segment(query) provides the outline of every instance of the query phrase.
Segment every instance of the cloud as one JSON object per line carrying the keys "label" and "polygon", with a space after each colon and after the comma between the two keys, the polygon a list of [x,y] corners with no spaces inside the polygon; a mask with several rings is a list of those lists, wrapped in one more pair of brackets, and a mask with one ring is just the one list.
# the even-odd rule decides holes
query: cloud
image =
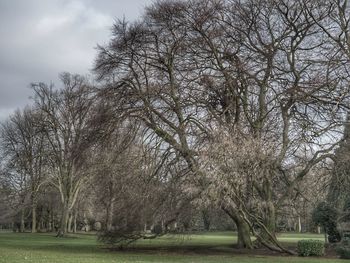
{"label": "cloud", "polygon": [[54,33],[65,28],[81,28],[87,30],[105,29],[112,24],[113,21],[112,17],[96,10],[94,8],[86,6],[82,1],[73,1],[67,3],[60,8],[60,11],[52,14],[46,15],[40,19],[38,23],[36,28],[39,34],[41,33],[43,34]]}
{"label": "cloud", "polygon": [[28,87],[31,82],[57,82],[58,74],[63,71],[82,74],[88,74],[93,65],[96,54],[95,48],[97,44],[106,44],[110,37],[110,29],[115,18],[125,17],[130,20],[137,18],[145,6],[153,0],[101,0],[97,1],[93,0],[12,0],[10,1],[0,1],[0,58],[0,121],[11,111],[28,103],[31,92]]}
{"label": "cloud", "polygon": [[1,108],[0,111],[0,121],[4,121],[12,112],[13,114],[14,109],[12,108]]}

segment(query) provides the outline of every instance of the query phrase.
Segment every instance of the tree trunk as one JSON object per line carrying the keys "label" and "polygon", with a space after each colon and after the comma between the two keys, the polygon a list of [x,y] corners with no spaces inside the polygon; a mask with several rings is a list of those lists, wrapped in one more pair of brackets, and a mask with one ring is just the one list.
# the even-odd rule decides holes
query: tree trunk
{"label": "tree trunk", "polygon": [[36,212],[37,206],[35,202],[33,202],[32,205],[32,226],[31,231],[32,233],[36,233],[37,231],[37,210]]}
{"label": "tree trunk", "polygon": [[68,224],[68,232],[71,233],[72,231],[73,216],[73,214],[71,213],[69,213]]}
{"label": "tree trunk", "polygon": [[62,211],[61,219],[59,229],[57,235],[57,237],[64,237],[67,232],[67,227],[69,211],[69,207],[67,202],[65,201],[63,206]]}
{"label": "tree trunk", "polygon": [[222,205],[222,210],[233,220],[237,228],[237,234],[238,232],[237,241],[237,247],[240,248],[246,248],[251,249],[253,248],[253,244],[251,240],[250,233],[250,228],[247,222],[241,217],[236,209],[229,209],[223,206]]}
{"label": "tree trunk", "polygon": [[112,229],[113,220],[114,204],[112,200],[111,200],[107,208],[106,223],[106,227],[107,231],[111,231]]}
{"label": "tree trunk", "polygon": [[301,233],[302,229],[301,222],[301,218],[299,215],[298,217],[297,232],[300,233]]}
{"label": "tree trunk", "polygon": [[240,248],[249,248],[249,249],[253,248],[253,246],[250,235],[250,230],[249,225],[243,220],[245,219],[239,219],[235,221],[237,228],[238,235],[237,240],[237,247]]}
{"label": "tree trunk", "polygon": [[77,213],[75,210],[74,214],[73,227],[73,232],[76,233],[77,231]]}
{"label": "tree trunk", "polygon": [[265,221],[264,223],[266,227],[269,231],[269,232],[275,236],[276,228],[276,218],[275,207],[272,201],[268,201],[266,205],[266,210]]}
{"label": "tree trunk", "polygon": [[47,215],[47,220],[46,224],[47,226],[47,230],[48,232],[52,232],[53,230],[53,225],[52,214],[51,209],[48,209],[47,211],[48,217]]}
{"label": "tree trunk", "polygon": [[[272,235],[274,239],[276,236],[276,218],[275,207],[272,201],[266,201],[265,204],[263,218],[263,224],[266,228],[266,230],[262,229],[261,228],[260,237],[267,243],[274,243],[271,236]],[[266,232],[268,231],[269,233]]]}
{"label": "tree trunk", "polygon": [[319,226],[317,226],[317,230],[316,228],[317,234],[321,234],[321,227]]}
{"label": "tree trunk", "polygon": [[47,230],[45,226],[44,217],[44,210],[42,206],[40,213],[40,218],[37,224],[38,224],[37,231],[39,230],[41,231],[45,229],[46,229],[47,232]]}
{"label": "tree trunk", "polygon": [[210,224],[211,224],[210,220],[210,216],[208,211],[206,210],[202,210],[202,217],[205,231],[209,231],[210,229]]}
{"label": "tree trunk", "polygon": [[271,239],[276,237],[276,214],[275,205],[272,200],[272,186],[271,182],[268,177],[263,181],[263,185],[261,191],[261,196],[263,200],[262,215],[263,219],[262,223],[266,229],[261,228],[260,237],[262,239],[268,243],[275,243]]}
{"label": "tree trunk", "polygon": [[25,225],[24,214],[24,210],[22,207],[21,211],[20,226],[20,231],[18,231],[22,233],[25,232]]}

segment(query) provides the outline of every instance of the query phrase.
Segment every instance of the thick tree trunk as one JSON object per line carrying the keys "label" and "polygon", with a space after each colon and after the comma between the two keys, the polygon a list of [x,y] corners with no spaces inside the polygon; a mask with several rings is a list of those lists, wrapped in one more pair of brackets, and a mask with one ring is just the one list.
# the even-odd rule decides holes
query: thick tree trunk
{"label": "thick tree trunk", "polygon": [[210,220],[210,216],[208,211],[206,210],[202,210],[202,217],[205,231],[209,231],[210,229],[210,224],[211,224]]}
{"label": "thick tree trunk", "polygon": [[35,202],[33,202],[32,205],[32,226],[31,231],[32,233],[36,233],[37,231],[37,206]]}
{"label": "thick tree trunk", "polygon": [[240,248],[246,248],[251,249],[253,248],[253,244],[251,240],[250,232],[250,228],[248,224],[239,214],[235,209],[229,209],[223,206],[221,207],[223,211],[233,220],[237,228],[237,234],[238,232],[237,241],[237,247]]}
{"label": "thick tree trunk", "polygon": [[61,219],[59,229],[57,235],[57,237],[64,237],[67,232],[67,228],[69,212],[69,207],[67,202],[64,202],[64,206],[63,204]]}
{"label": "thick tree trunk", "polygon": [[262,212],[263,222],[262,222],[265,228],[261,228],[260,238],[261,238],[267,243],[274,243],[274,241],[270,238],[275,239],[276,235],[276,212],[275,205],[272,200],[272,187],[271,183],[269,179],[266,179],[263,184],[263,186],[261,196],[263,200],[263,204],[262,202],[263,207]]}
{"label": "thick tree trunk", "polygon": [[[260,229],[260,233],[259,235],[260,239],[264,241],[263,243],[272,244],[276,243],[275,242],[276,236],[276,218],[275,207],[272,201],[268,201],[264,203],[263,216],[263,226],[265,226]],[[259,246],[262,245],[258,240],[255,245]]]}
{"label": "thick tree trunk", "polygon": [[276,218],[275,207],[272,201],[268,201],[266,204],[265,217],[264,224],[270,233],[274,235],[272,236],[275,236],[276,228]]}
{"label": "thick tree trunk", "polygon": [[249,225],[243,220],[245,219],[239,219],[235,221],[237,228],[238,235],[237,240],[237,244],[238,248],[249,248],[249,249],[253,248],[253,246],[250,235],[250,230]]}

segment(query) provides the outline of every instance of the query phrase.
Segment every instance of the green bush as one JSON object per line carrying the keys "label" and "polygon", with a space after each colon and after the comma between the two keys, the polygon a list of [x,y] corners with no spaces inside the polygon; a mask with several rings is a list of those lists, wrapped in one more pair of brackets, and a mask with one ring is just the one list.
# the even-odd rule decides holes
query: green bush
{"label": "green bush", "polygon": [[350,259],[350,247],[348,246],[341,245],[336,248],[336,253],[339,255],[341,259]]}
{"label": "green bush", "polygon": [[324,255],[324,250],[325,244],[323,241],[317,240],[300,240],[297,245],[298,252],[299,256],[320,256]]}

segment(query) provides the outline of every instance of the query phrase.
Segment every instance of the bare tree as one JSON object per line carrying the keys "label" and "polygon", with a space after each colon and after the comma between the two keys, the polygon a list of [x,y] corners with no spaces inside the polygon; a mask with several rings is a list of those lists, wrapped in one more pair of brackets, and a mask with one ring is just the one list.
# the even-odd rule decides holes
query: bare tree
{"label": "bare tree", "polygon": [[[42,132],[40,124],[42,115],[34,108],[32,109],[28,107],[21,111],[16,111],[2,127],[2,142],[3,152],[8,165],[8,169],[13,171],[8,174],[13,173],[18,174],[22,179],[19,180],[25,184],[19,187],[23,193],[22,195],[29,195],[31,204],[32,226],[31,232],[36,232],[37,219],[36,216],[38,195],[42,186],[45,182],[46,175],[45,172],[45,156],[47,148],[47,141]],[[22,217],[21,228],[23,232],[23,219]]]}
{"label": "bare tree", "polygon": [[59,90],[55,90],[53,86],[49,87],[42,83],[32,85],[35,92],[34,98],[36,107],[42,112],[43,118],[43,130],[50,145],[50,152],[49,156],[50,164],[51,183],[56,186],[60,193],[62,205],[62,210],[60,227],[57,236],[63,236],[67,231],[67,227],[69,214],[75,203],[81,189],[90,176],[89,171],[84,165],[86,160],[87,152],[85,151],[89,145],[89,122],[91,115],[91,111],[93,102],[91,98],[91,88],[86,79],[80,76],[65,73],[60,76],[64,87]]}
{"label": "bare tree", "polygon": [[[96,63],[96,70],[100,79],[113,80],[105,91],[114,102],[116,116],[126,116],[132,119],[140,120],[147,129],[150,137],[156,141],[153,145],[160,148],[165,160],[170,155],[181,159],[181,165],[185,165],[189,171],[177,174],[178,180],[187,180],[189,184],[201,181],[200,176],[189,176],[193,174],[200,174],[199,166],[195,157],[194,148],[199,137],[190,135],[194,132],[198,132],[205,136],[202,125],[197,121],[193,103],[191,99],[193,95],[187,88],[186,73],[181,66],[186,44],[186,30],[177,24],[181,24],[181,12],[177,12],[180,16],[176,16],[176,11],[181,11],[186,6],[181,3],[174,2],[163,6],[165,13],[158,11],[157,6],[149,9],[146,21],[129,25],[123,20],[116,24],[113,32],[115,37],[107,48],[100,47],[100,53]],[[201,192],[192,187],[192,192],[184,192],[185,200],[189,200]],[[169,21],[165,15],[169,15]],[[185,178],[181,177],[185,174]]]}
{"label": "bare tree", "polygon": [[[198,156],[205,142],[211,142],[220,128],[239,144],[240,138],[248,138],[256,143],[261,156],[253,155],[256,164],[266,159],[266,164],[258,173],[247,166],[246,172],[255,176],[242,177],[251,188],[244,196],[254,198],[260,207],[258,214],[252,214],[249,209],[241,210],[239,201],[224,208],[240,229],[239,242],[242,246],[253,247],[248,232],[252,231],[259,236],[261,242],[273,249],[272,244],[278,250],[284,250],[278,243],[275,236],[276,210],[289,198],[298,182],[302,181],[314,166],[325,159],[334,157],[332,152],[339,143],[342,122],[349,95],[348,91],[343,89],[334,67],[336,60],[324,53],[328,43],[321,28],[299,1],[161,1],[148,8],[143,20],[132,25],[122,21],[115,25],[113,38],[108,46],[100,48],[95,68],[99,78],[108,81],[107,89],[119,104],[114,105],[121,113],[140,120],[167,146],[176,151],[186,163],[193,176],[188,180],[194,190],[193,198],[199,198],[212,178],[201,168]],[[278,179],[284,182],[286,191],[278,192],[275,183]],[[255,230],[251,221],[259,224],[260,234]],[[295,175],[292,170],[298,171]]]}
{"label": "bare tree", "polygon": [[[139,169],[138,164],[139,164],[138,157],[134,150],[137,148],[130,146],[136,142],[135,138],[137,133],[137,126],[129,123],[117,122],[113,129],[109,133],[105,130],[104,134],[96,144],[94,148],[94,153],[91,164],[94,168],[94,177],[92,183],[92,188],[95,192],[95,200],[105,208],[105,224],[104,229],[107,231],[112,231],[114,212],[114,207],[120,197],[124,194],[126,185],[128,185]],[[104,126],[110,124],[109,122],[104,122]]]}
{"label": "bare tree", "polygon": [[[344,90],[334,72],[334,59],[322,53],[328,44],[324,39],[323,33],[309,14],[298,1],[280,1],[262,2],[250,1],[228,1],[229,5],[218,6],[217,2],[199,7],[195,5],[194,9],[199,10],[205,19],[193,19],[192,15],[189,20],[201,41],[193,41],[200,44],[198,48],[207,52],[206,56],[201,55],[197,60],[199,64],[203,57],[211,57],[200,69],[205,73],[203,82],[210,92],[208,108],[218,122],[218,129],[227,129],[230,135],[240,146],[240,140],[254,140],[259,147],[255,152],[262,152],[261,157],[254,155],[257,163],[266,158],[265,166],[246,183],[252,185],[249,191],[255,192],[259,197],[262,208],[259,214],[261,227],[260,241],[267,241],[277,245],[274,236],[276,221],[276,211],[293,192],[297,183],[303,180],[313,166],[326,159],[334,157],[332,152],[341,139],[336,136],[340,131],[349,96],[348,90]],[[275,190],[276,180],[282,180],[288,190],[280,193]],[[273,153],[267,159],[263,152]],[[231,132],[235,130],[240,135],[236,136]],[[291,170],[299,171],[293,176]],[[218,8],[223,11],[219,13],[215,12]],[[252,193],[245,194],[252,197]]]}

